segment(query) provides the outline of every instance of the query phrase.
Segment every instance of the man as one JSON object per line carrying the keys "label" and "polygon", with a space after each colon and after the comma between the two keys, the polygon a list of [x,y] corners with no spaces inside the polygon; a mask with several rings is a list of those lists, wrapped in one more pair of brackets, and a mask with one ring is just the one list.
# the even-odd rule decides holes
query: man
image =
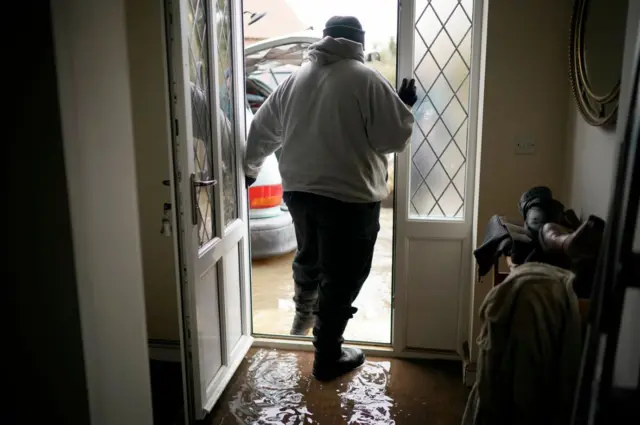
{"label": "man", "polygon": [[279,86],[256,113],[249,132],[245,158],[245,170],[248,185],[253,183],[265,158],[282,146],[279,162],[285,199],[294,222],[298,248],[293,264],[296,312],[291,334],[304,335],[313,327],[315,354],[313,373],[318,380],[331,380],[364,364],[364,354],[356,348],[342,348],[343,333],[349,320],[357,310],[352,305],[369,273],[379,226],[380,201],[389,194],[386,186],[387,154],[403,151],[409,142],[414,121],[410,108],[417,100],[414,80],[404,80],[399,93],[377,72],[364,65],[364,32],[359,21],[353,17],[333,17],[327,22],[323,39],[309,47],[310,63],[303,66]]}

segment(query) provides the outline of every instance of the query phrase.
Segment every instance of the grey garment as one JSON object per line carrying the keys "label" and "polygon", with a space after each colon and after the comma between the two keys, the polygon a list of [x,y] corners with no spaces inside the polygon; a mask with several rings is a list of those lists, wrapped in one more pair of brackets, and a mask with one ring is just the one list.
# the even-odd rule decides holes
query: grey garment
{"label": "grey garment", "polygon": [[282,148],[279,160],[279,167],[284,191],[296,191],[316,194],[347,202],[364,203],[380,201],[388,196],[386,181],[387,169],[387,154],[403,151],[409,142],[414,121],[411,111],[400,99],[394,89],[381,74],[363,64],[363,45],[344,39],[327,37],[309,47],[310,63],[304,65],[278,86],[256,113],[249,130],[245,158],[245,172],[247,176],[256,177],[268,155]]}
{"label": "grey garment", "polygon": [[515,268],[504,282],[491,290],[480,307],[481,330],[477,341],[479,350],[477,380],[470,394],[462,421],[462,425],[541,425],[564,425],[569,422],[581,356],[581,321],[578,308],[578,301],[572,287],[574,276],[572,272],[541,263],[527,263]]}

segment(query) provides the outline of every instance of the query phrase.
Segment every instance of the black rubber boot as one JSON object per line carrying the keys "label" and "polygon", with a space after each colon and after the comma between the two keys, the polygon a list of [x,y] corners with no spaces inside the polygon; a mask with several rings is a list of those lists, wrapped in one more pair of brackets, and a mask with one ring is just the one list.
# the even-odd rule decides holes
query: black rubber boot
{"label": "black rubber boot", "polygon": [[314,329],[314,337],[315,355],[313,367],[313,376],[320,381],[329,381],[335,379],[352,371],[364,364],[365,360],[365,355],[360,349],[349,347],[342,347],[344,340],[342,336],[349,320],[358,309],[351,307],[350,314],[339,317],[331,317],[327,319],[316,318],[316,323]]}
{"label": "black rubber boot", "polygon": [[325,357],[316,352],[313,367],[313,376],[320,381],[330,381],[346,374],[356,369],[364,364],[365,360],[365,356],[361,349],[350,347],[343,347],[337,357]]}

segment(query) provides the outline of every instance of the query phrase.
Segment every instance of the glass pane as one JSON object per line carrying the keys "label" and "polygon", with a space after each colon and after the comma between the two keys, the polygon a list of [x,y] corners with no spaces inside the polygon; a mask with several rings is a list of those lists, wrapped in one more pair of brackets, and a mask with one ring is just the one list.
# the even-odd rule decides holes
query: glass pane
{"label": "glass pane", "polygon": [[426,182],[431,191],[433,195],[437,199],[439,199],[447,186],[450,180],[444,169],[440,163],[437,163],[427,177]]}
{"label": "glass pane", "polygon": [[443,30],[436,39],[431,47],[430,51],[436,60],[440,68],[444,68],[447,63],[449,59],[455,51],[455,47],[450,38],[448,34]]}
{"label": "glass pane", "polygon": [[409,214],[411,218],[439,218],[464,219],[464,204],[467,146],[467,127],[469,104],[469,82],[471,55],[471,12],[473,1],[444,0],[416,1],[414,55],[414,76],[417,82],[419,101],[415,109],[416,122],[411,142],[412,162],[410,176],[410,197]]}
{"label": "glass pane", "polygon": [[455,134],[460,126],[466,118],[466,112],[455,97],[450,103],[447,108],[443,113],[442,118],[450,134]]}
{"label": "glass pane", "polygon": [[446,22],[454,8],[457,4],[459,0],[431,0],[431,4],[437,14],[439,18],[442,23]]}
{"label": "glass pane", "polygon": [[446,26],[446,30],[451,39],[456,46],[459,45],[463,38],[470,29],[472,24],[464,11],[462,7],[457,7],[451,16]]}
{"label": "glass pane", "polygon": [[[189,49],[189,59],[191,106],[195,175],[198,180],[212,180],[212,138],[210,114],[209,83],[208,48],[207,35],[208,25],[204,0],[190,0],[188,13],[189,27],[188,43]],[[199,245],[201,246],[213,239],[215,227],[213,209],[213,187],[202,187],[196,191]]]}
{"label": "glass pane", "polygon": [[217,53],[219,76],[219,99],[221,112],[219,116],[221,144],[223,181],[222,180],[223,202],[223,216],[225,225],[229,224],[235,220],[238,216],[237,189],[235,130],[233,83],[232,39],[231,34],[231,0],[215,0],[216,9]]}
{"label": "glass pane", "polygon": [[441,162],[449,178],[453,178],[464,163],[464,158],[456,144],[452,142],[445,151],[441,157]]}

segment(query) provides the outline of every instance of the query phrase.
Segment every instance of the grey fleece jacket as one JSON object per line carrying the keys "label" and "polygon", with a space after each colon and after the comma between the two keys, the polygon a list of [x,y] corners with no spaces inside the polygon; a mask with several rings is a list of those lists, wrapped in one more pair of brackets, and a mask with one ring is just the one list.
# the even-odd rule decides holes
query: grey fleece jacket
{"label": "grey fleece jacket", "polygon": [[284,191],[300,191],[322,195],[346,202],[371,202],[383,200],[388,194],[386,183],[387,154],[402,152],[409,142],[414,119],[408,107],[401,101],[393,87],[376,71],[364,65],[362,45],[345,39],[327,37],[309,47],[310,63],[304,65],[278,87],[256,113],[249,132],[245,156],[245,174],[250,177],[257,177],[265,158],[282,146],[279,166]]}
{"label": "grey fleece jacket", "polygon": [[469,397],[462,421],[462,425],[563,425],[569,423],[574,394],[581,358],[581,321],[578,308],[578,301],[572,287],[574,276],[570,271],[539,263],[526,263],[515,268],[505,281],[491,290],[480,307],[481,330],[478,339],[478,370],[477,379]]}

